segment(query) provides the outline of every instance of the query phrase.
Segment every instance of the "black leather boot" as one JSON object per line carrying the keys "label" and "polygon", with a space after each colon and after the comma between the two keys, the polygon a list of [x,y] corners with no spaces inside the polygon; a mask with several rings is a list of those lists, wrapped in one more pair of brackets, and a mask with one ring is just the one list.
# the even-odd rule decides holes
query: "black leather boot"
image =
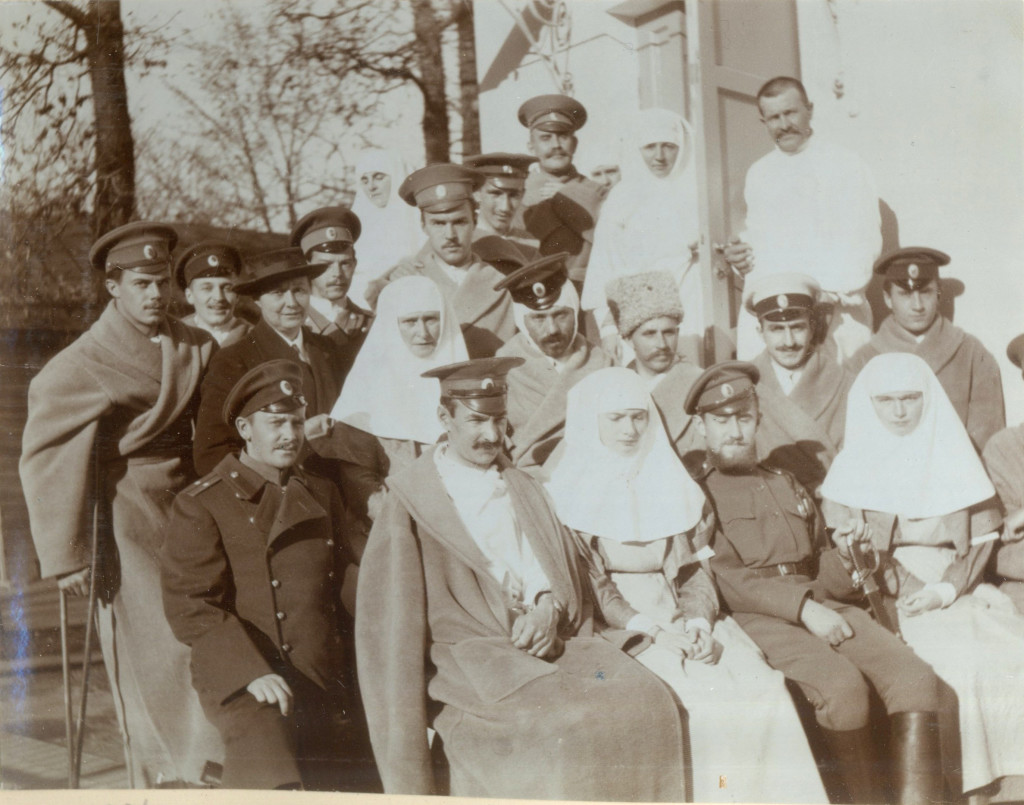
{"label": "black leather boot", "polygon": [[871,805],[882,802],[876,782],[878,775],[874,760],[874,754],[870,726],[852,730],[837,731],[822,729],[834,761],[837,765],[842,780],[847,790],[847,797],[841,801],[860,805]]}
{"label": "black leather boot", "polygon": [[891,716],[894,789],[898,805],[933,805],[944,800],[944,790],[940,751],[939,715],[934,712],[899,712]]}

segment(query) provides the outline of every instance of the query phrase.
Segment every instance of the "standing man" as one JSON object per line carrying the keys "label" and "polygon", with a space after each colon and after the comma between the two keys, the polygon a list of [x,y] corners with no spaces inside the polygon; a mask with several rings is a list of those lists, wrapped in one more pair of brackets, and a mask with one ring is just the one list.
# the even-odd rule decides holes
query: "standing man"
{"label": "standing man", "polygon": [[[448,438],[389,480],[389,490],[361,565],[356,618],[357,660],[374,751],[386,794],[436,794],[427,730],[432,727],[443,742],[453,796],[652,801],[682,801],[684,794],[683,737],[676,703],[660,681],[605,638],[593,637],[592,605],[575,546],[540,485],[500,456],[506,425],[506,372],[523,361],[517,358],[492,358],[447,365],[424,374],[440,379],[440,417]],[[638,649],[648,641],[641,634],[630,632],[608,635]]]}
{"label": "standing man", "polygon": [[634,357],[627,365],[644,379],[661,416],[669,439],[678,456],[683,459],[690,453],[703,451],[704,443],[692,418],[684,411],[681,403],[700,374],[700,368],[678,353],[679,329],[684,313],[673,277],[666,271],[654,271],[619,277],[610,284],[608,291],[609,307],[621,338],[631,347]]}
{"label": "standing man", "polygon": [[305,436],[315,450],[315,441],[329,433],[329,413],[338,397],[347,367],[345,357],[328,337],[314,333],[304,326],[309,307],[311,280],[325,270],[325,265],[309,265],[299,248],[287,248],[254,256],[248,260],[249,272],[245,280],[236,286],[237,292],[252,297],[261,311],[261,320],[244,338],[218,352],[203,383],[194,443],[195,465],[201,474],[212,472],[223,458],[242,449],[242,441],[235,427],[223,421],[223,405],[234,384],[253,367],[272,359],[296,360],[302,369],[304,395],[307,401]]}
{"label": "standing man", "polygon": [[[982,458],[1005,510],[1004,531],[992,567],[1001,580],[1000,589],[1011,597],[1018,611],[1024,615],[1024,423],[1013,427],[1007,427],[993,435],[985,445]],[[1007,357],[1020,369],[1024,369],[1024,335],[1019,335],[1011,341],[1007,348]]]}
{"label": "standing man", "polygon": [[329,337],[347,354],[351,354],[350,363],[365,338],[372,315],[351,301],[348,294],[356,267],[355,243],[360,236],[361,226],[358,217],[347,208],[336,206],[319,208],[309,213],[297,222],[291,234],[290,245],[301,249],[304,256],[310,264],[327,266],[323,272],[311,279],[311,295],[305,324],[312,332]]}
{"label": "standing man", "polygon": [[194,245],[179,256],[174,267],[174,276],[177,283],[184,292],[186,300],[194,308],[194,312],[182,319],[183,323],[208,331],[221,347],[239,340],[252,328],[250,324],[234,315],[237,293],[233,288],[242,269],[242,258],[237,249],[223,242],[211,241]]}
{"label": "standing man", "polygon": [[305,403],[300,366],[288,360],[271,360],[250,370],[234,386],[224,404],[223,419],[237,429],[245,445],[241,452],[224,457],[212,472],[176,496],[162,553],[163,604],[175,635],[191,649],[192,680],[209,719],[220,731],[226,747],[223,781],[225,788],[337,790],[342,781],[336,775],[342,741],[336,727],[341,714],[339,682],[342,673],[340,624],[338,618],[339,584],[346,562],[342,502],[331,482],[303,472],[297,465],[302,444]]}
{"label": "standing man", "polygon": [[498,286],[508,289],[512,296],[515,316],[519,332],[498,351],[498,356],[522,358],[525,362],[508,373],[508,421],[512,428],[513,464],[530,473],[542,466],[564,435],[568,390],[589,373],[611,365],[610,358],[598,347],[592,346],[577,332],[579,297],[573,285],[569,282],[565,262],[568,254],[563,253],[541,258],[523,267],[503,280]]}
{"label": "standing man", "polygon": [[538,241],[530,233],[515,223],[522,201],[530,166],[537,162],[537,158],[528,155],[498,152],[464,157],[464,164],[485,176],[484,185],[473,195],[478,205],[478,223],[473,235],[474,247],[483,239],[499,237],[511,242],[521,250],[526,261],[537,257]]}
{"label": "standing man", "polygon": [[[95,563],[100,640],[123,736],[130,786],[140,788],[176,783],[199,783],[206,761],[220,762],[224,749],[215,731],[207,722],[189,681],[188,652],[175,640],[154,590],[159,586],[159,555],[163,532],[175,493],[193,481],[191,438],[200,382],[216,344],[211,336],[169,317],[170,254],[178,237],[170,227],[140,221],[120,227],[100,238],[90,250],[90,263],[105,274],[105,285],[112,299],[89,330],[49,362],[30,384],[20,474],[43,578],[56,576],[62,593],[85,595],[89,591],[91,568]],[[98,553],[92,557],[90,533],[82,526],[93,519],[92,506],[99,524]]]}
{"label": "standing man", "polygon": [[600,206],[608,188],[581,174],[572,163],[578,142],[575,132],[582,128],[587,118],[586,110],[577,100],[564,95],[542,95],[524,102],[517,113],[520,123],[529,129],[529,150],[539,161],[538,170],[527,177],[522,207],[524,226],[539,242],[542,256],[566,251],[571,255],[568,261],[569,277],[579,292],[582,288]]}
{"label": "standing man", "polygon": [[420,274],[434,281],[451,304],[460,323],[470,357],[493,356],[499,347],[514,335],[516,326],[513,317],[511,299],[505,290],[495,290],[503,275],[490,265],[481,261],[473,250],[473,235],[477,222],[473,194],[485,181],[481,174],[464,166],[451,164],[435,164],[411,173],[400,186],[399,194],[406,203],[420,208],[422,225],[428,240],[419,253],[403,261],[367,288],[367,300],[376,305],[376,296],[387,282],[402,276]]}
{"label": "standing man", "polygon": [[[759,373],[753,364],[731,361],[709,367],[697,381],[685,400],[685,410],[695,416],[707,443],[707,456],[701,478],[720,522],[711,563],[722,598],[741,627],[763,651],[768,662],[798,684],[811,704],[846,786],[848,797],[841,802],[872,803],[883,801],[868,722],[869,684],[879,694],[891,720],[892,781],[898,803],[938,802],[943,794],[937,732],[912,730],[917,714],[934,714],[939,708],[939,681],[928,665],[896,636],[875,622],[865,610],[841,601],[855,595],[848,554],[837,548],[821,551],[825,542],[824,523],[811,497],[788,473],[758,464],[756,446],[759,409],[756,389]],[[837,546],[863,537],[863,524],[834,534]]]}
{"label": "standing man", "polygon": [[827,351],[819,348],[817,302],[820,289],[811,276],[793,273],[763,276],[746,294],[746,309],[758,320],[757,328],[766,348],[752,361],[760,372],[757,388],[761,418],[757,432],[758,456],[770,465],[788,471],[820,501],[818,490],[841,445],[845,424],[846,397],[852,378]]}
{"label": "standing man", "polygon": [[[829,330],[829,346],[841,364],[870,339],[872,324],[870,306],[864,296],[873,263],[881,249],[881,224],[878,195],[868,167],[855,153],[812,136],[813,107],[801,82],[791,77],[776,77],[765,83],[756,95],[760,117],[775,148],[752,165],[746,177],[745,198],[747,208],[745,242],[735,237],[725,250],[726,259],[740,274],[750,273],[749,281],[767,274],[790,271],[797,265],[811,273],[821,289],[822,301],[835,306]],[[741,310],[737,326],[737,355],[748,360],[761,351],[754,318]]]}
{"label": "standing man", "polygon": [[875,265],[874,272],[884,277],[884,302],[891,312],[871,339],[852,359],[849,368],[853,377],[875,355],[891,352],[910,352],[924,359],[937,377],[978,451],[982,451],[991,436],[1005,426],[1005,410],[1000,373],[996,361],[978,339],[962,330],[940,314],[940,290],[939,268],[949,263],[951,257],[940,251],[924,247],[904,247],[884,256]]}

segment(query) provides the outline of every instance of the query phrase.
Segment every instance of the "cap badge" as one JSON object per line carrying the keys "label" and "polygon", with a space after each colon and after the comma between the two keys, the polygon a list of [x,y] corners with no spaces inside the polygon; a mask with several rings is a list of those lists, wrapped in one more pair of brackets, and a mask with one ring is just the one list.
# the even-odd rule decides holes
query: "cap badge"
{"label": "cap badge", "polygon": [[481,381],[480,388],[483,389],[493,389],[495,386],[495,381],[491,378],[486,378]]}
{"label": "cap badge", "polygon": [[155,259],[156,255],[156,250],[154,246],[150,244],[146,244],[143,249],[143,253],[146,259]]}
{"label": "cap badge", "polygon": [[781,309],[789,308],[789,302],[788,297],[784,294],[779,294],[776,299],[777,307]]}
{"label": "cap badge", "polygon": [[439,199],[447,197],[447,188],[444,184],[440,184],[435,187],[435,194]]}
{"label": "cap badge", "polygon": [[216,255],[210,254],[207,258],[207,262],[210,267],[216,268],[220,265],[220,261]]}
{"label": "cap badge", "polygon": [[512,166],[508,165],[502,165],[501,169],[503,173],[509,174],[513,173],[513,169]]}
{"label": "cap badge", "polygon": [[337,240],[337,232],[335,228],[331,227],[326,230],[326,236],[328,240]]}
{"label": "cap badge", "polygon": [[290,397],[294,395],[294,389],[291,383],[287,380],[281,380],[279,386],[282,393]]}
{"label": "cap badge", "polygon": [[533,284],[532,289],[533,295],[538,298],[544,296],[547,290],[547,289],[543,282],[538,281]]}
{"label": "cap badge", "polygon": [[908,266],[907,271],[910,278],[915,280],[919,277],[920,273],[920,269],[918,265],[913,263]]}
{"label": "cap badge", "polygon": [[726,383],[721,386],[721,392],[723,399],[731,398],[735,393],[734,389],[731,384]]}

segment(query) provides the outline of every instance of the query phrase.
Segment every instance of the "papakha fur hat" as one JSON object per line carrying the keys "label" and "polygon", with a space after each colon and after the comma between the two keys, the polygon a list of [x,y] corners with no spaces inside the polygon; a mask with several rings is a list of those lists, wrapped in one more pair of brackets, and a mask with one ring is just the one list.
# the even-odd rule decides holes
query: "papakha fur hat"
{"label": "papakha fur hat", "polygon": [[638,327],[651,319],[666,316],[682,321],[684,314],[677,287],[672,276],[667,271],[652,271],[619,277],[609,282],[606,288],[606,294],[611,311],[622,338],[629,338]]}

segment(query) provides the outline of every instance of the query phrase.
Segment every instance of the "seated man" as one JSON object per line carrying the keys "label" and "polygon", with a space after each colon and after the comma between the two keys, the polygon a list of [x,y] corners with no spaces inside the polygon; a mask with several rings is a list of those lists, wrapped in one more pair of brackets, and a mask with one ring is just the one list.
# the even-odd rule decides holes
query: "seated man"
{"label": "seated man", "polygon": [[419,253],[406,259],[369,284],[366,294],[367,301],[376,306],[376,297],[387,283],[399,277],[420,274],[434,281],[451,304],[462,328],[470,357],[489,357],[516,333],[509,294],[494,287],[504,276],[490,265],[480,260],[473,250],[472,238],[477,218],[472,194],[485,181],[482,175],[462,165],[434,164],[414,172],[402,183],[398,193],[406,203],[420,208],[422,225],[428,240]]}
{"label": "seated man", "polygon": [[236,382],[224,404],[223,417],[243,438],[244,449],[221,460],[214,471],[177,495],[162,547],[164,608],[175,637],[191,647],[192,680],[208,718],[220,731],[226,746],[223,781],[226,788],[336,788],[329,771],[339,752],[334,718],[339,715],[340,635],[337,613],[338,583],[345,565],[344,542],[339,533],[345,519],[340,498],[331,482],[303,473],[297,466],[302,443],[305,405],[300,367],[289,360],[273,360],[256,367]]}
{"label": "seated man", "polygon": [[235,306],[238,296],[234,286],[242,269],[242,258],[238,250],[226,243],[211,241],[197,244],[184,251],[175,262],[174,275],[176,282],[184,292],[186,300],[195,311],[181,319],[184,323],[208,331],[222,347],[235,342],[250,331],[252,325],[235,315]]}
{"label": "seated man", "polygon": [[999,369],[994,358],[975,336],[966,333],[939,313],[940,291],[939,267],[949,263],[950,257],[941,251],[923,247],[906,247],[883,256],[875,263],[874,272],[884,277],[884,301],[891,312],[868,343],[855,353],[847,368],[854,377],[874,355],[891,352],[909,352],[923,358],[938,378],[978,451],[982,451],[990,437],[1005,426],[1005,410]]}
{"label": "seated man", "polygon": [[690,453],[703,451],[704,444],[692,418],[684,412],[681,402],[701,373],[700,369],[678,353],[679,327],[684,315],[674,280],[667,272],[655,271],[621,277],[610,283],[608,291],[609,306],[621,338],[631,347],[634,357],[627,365],[644,379],[662,418],[669,439],[680,460]]}
{"label": "seated man", "polygon": [[245,337],[215,354],[203,381],[193,448],[196,469],[203,474],[211,472],[224,457],[241,449],[242,442],[233,426],[223,421],[223,404],[234,384],[249,370],[269,360],[278,358],[295,360],[301,365],[307,406],[305,427],[307,441],[321,437],[328,433],[328,415],[338,396],[347,365],[337,346],[328,338],[314,333],[304,326],[309,306],[310,280],[324,271],[325,266],[308,264],[299,248],[288,248],[258,255],[249,259],[249,274],[235,289],[253,298],[261,312],[262,319]]}
{"label": "seated man", "polygon": [[815,312],[819,290],[817,282],[806,274],[787,273],[766,276],[747,286],[745,307],[757,320],[757,329],[766,347],[753,361],[760,373],[757,389],[761,419],[757,432],[758,456],[773,466],[787,470],[817,498],[820,485],[841,444],[845,420],[846,397],[852,379],[827,349],[821,348]]}
{"label": "seated man", "polygon": [[[720,522],[711,563],[722,598],[737,621],[762,650],[768,662],[798,684],[815,709],[815,715],[838,765],[850,798],[837,801],[860,803],[881,801],[872,755],[873,741],[868,723],[869,683],[876,690],[891,717],[894,782],[898,802],[923,802],[912,795],[941,785],[937,754],[937,737],[910,731],[915,713],[935,713],[939,708],[939,681],[926,663],[862,609],[840,601],[855,594],[848,557],[835,549],[818,551],[824,543],[824,523],[810,495],[785,471],[768,469],[757,462],[755,437],[759,419],[756,366],[732,360],[709,368],[696,382],[685,401],[686,411],[695,416],[708,446],[702,479]],[[837,545],[863,532],[862,524],[847,532],[836,530]]]}
{"label": "seated man", "polygon": [[353,356],[365,338],[372,315],[369,311],[363,310],[348,297],[356,265],[355,243],[361,234],[361,225],[357,216],[347,208],[335,206],[319,208],[303,216],[291,231],[290,245],[301,249],[306,260],[311,264],[327,266],[322,273],[311,279],[311,293],[306,324],[313,332],[330,337],[347,354]]}
{"label": "seated man", "polygon": [[[523,359],[494,358],[449,365],[425,373],[440,380],[441,406],[437,409],[448,439],[392,478],[381,516],[376,520],[360,570],[356,623],[358,673],[374,750],[386,793],[435,794],[428,727],[440,736],[449,765],[452,796],[681,801],[684,796],[683,739],[677,708],[667,687],[610,641],[593,635],[592,609],[574,543],[538,484],[500,456],[506,425],[506,373]],[[625,648],[647,644],[637,632],[624,632]]]}
{"label": "seated man", "polygon": [[532,473],[544,463],[563,437],[568,390],[589,373],[610,365],[610,360],[600,348],[592,346],[577,332],[579,298],[574,286],[568,280],[565,262],[566,254],[562,253],[534,261],[509,276],[498,285],[512,294],[514,315],[519,332],[497,352],[498,356],[523,358],[525,363],[509,372],[508,420],[512,428],[513,462],[519,468]]}
{"label": "seated man", "polygon": [[528,155],[497,152],[464,157],[463,163],[486,177],[483,186],[473,194],[478,205],[478,216],[477,227],[473,234],[474,250],[481,241],[502,239],[516,247],[522,254],[524,263],[537,257],[539,242],[529,232],[514,224],[522,201],[530,165],[537,162],[537,158]]}
{"label": "seated man", "polygon": [[[1013,427],[1008,427],[993,435],[984,448],[982,458],[1005,510],[1004,532],[992,566],[1001,580],[1000,589],[1012,599],[1018,611],[1024,615],[1024,423]],[[1024,369],[1024,335],[1019,335],[1011,341],[1007,348],[1008,358],[1019,368]]]}

